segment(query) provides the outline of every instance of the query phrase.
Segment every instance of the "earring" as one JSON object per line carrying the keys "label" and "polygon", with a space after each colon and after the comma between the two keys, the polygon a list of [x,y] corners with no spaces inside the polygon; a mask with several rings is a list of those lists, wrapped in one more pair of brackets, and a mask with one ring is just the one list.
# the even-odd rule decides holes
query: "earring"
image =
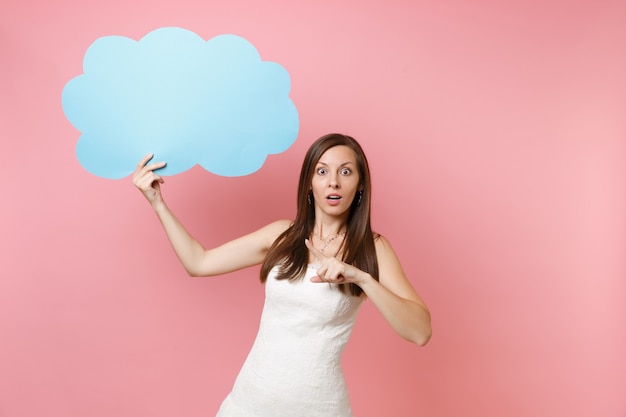
{"label": "earring", "polygon": [[360,206],[362,200],[363,192],[364,191],[360,190],[359,189],[358,194],[357,206]]}
{"label": "earring", "polygon": [[312,191],[310,191],[307,195],[307,199],[308,205],[311,205],[312,203]]}

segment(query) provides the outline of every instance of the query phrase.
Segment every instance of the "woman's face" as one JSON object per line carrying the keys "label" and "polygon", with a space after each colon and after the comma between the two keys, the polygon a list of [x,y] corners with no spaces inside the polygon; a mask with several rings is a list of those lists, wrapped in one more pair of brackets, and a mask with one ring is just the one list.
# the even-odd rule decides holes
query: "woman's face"
{"label": "woman's face", "polygon": [[311,182],[311,189],[313,194],[316,211],[320,210],[324,213],[335,216],[340,216],[347,213],[357,192],[360,187],[360,181],[357,163],[356,156],[353,150],[347,146],[339,145],[328,149],[320,158],[316,165]]}

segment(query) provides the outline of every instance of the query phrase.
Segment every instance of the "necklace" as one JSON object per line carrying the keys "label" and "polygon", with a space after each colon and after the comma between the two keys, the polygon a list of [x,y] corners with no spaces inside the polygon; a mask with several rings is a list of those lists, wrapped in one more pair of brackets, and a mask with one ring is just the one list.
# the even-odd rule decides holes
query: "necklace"
{"label": "necklace", "polygon": [[340,233],[336,234],[331,237],[326,239],[322,239],[320,236],[314,235],[323,245],[320,249],[320,252],[324,254],[325,253],[325,249],[335,240],[340,237],[342,237],[345,235],[345,231]]}

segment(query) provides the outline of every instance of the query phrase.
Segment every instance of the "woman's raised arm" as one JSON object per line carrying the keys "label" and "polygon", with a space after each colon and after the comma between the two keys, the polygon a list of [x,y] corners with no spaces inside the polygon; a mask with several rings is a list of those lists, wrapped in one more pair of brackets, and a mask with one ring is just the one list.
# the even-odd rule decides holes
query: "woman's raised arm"
{"label": "woman's raised arm", "polygon": [[168,207],[163,198],[161,191],[161,185],[165,180],[154,171],[165,166],[164,162],[152,163],[148,164],[153,154],[145,156],[138,164],[133,176],[133,183],[142,193],[151,205],[158,217],[175,252],[188,274],[192,276],[210,276],[223,274],[247,267],[262,263],[269,248],[273,242],[290,224],[290,220],[282,220],[274,222],[253,232],[212,249],[205,249],[185,228]]}

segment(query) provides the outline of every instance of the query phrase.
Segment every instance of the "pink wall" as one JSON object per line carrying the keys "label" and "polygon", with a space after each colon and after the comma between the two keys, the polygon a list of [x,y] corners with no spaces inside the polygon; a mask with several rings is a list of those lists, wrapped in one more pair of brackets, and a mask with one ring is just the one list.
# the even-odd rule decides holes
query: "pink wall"
{"label": "pink wall", "polygon": [[166,180],[166,197],[181,219],[207,245],[218,243],[279,217],[293,216],[297,172],[303,153],[313,139],[332,130],[346,132],[361,140],[371,159],[375,185],[374,227],[390,238],[414,284],[433,310],[435,336],[423,350],[396,338],[369,303],[363,310],[345,356],[345,369],[357,416],[503,417],[626,417],[626,220],[626,3],[622,1],[480,1],[471,6],[462,1],[193,1],[11,1],[0,14],[0,360],[0,417],[212,416],[227,393],[255,335],[263,294],[254,269],[216,279],[188,279],[170,249],[154,215],[128,180],[112,181],[91,176],[78,165],[73,152],[79,134],[63,116],[60,97],[65,82],[80,73],[84,50],[99,36],[122,35],[137,38],[161,26],[181,26],[206,38],[229,32],[250,39],[265,59],[280,62],[292,75],[294,100],[302,118],[298,142],[287,152],[270,158],[263,170],[249,177],[226,180],[196,169]]}

